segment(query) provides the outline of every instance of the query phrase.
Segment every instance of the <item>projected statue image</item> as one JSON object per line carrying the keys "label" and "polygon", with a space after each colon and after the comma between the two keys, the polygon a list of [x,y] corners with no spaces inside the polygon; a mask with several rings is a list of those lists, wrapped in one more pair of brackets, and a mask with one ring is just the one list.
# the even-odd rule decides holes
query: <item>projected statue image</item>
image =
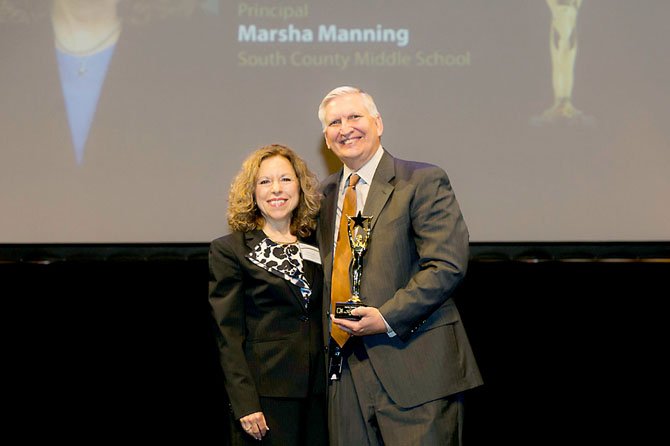
{"label": "projected statue image", "polygon": [[550,49],[552,72],[552,82],[554,102],[552,106],[531,121],[535,124],[543,124],[564,121],[592,123],[593,118],[587,116],[574,106],[572,99],[574,80],[574,71],[577,52],[577,16],[583,0],[546,0],[551,12],[552,19],[550,29]]}

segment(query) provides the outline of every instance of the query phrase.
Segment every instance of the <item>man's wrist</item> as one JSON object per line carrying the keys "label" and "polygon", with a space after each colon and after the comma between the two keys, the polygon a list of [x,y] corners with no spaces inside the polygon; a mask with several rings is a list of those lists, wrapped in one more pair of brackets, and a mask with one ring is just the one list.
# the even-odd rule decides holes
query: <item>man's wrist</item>
{"label": "man's wrist", "polygon": [[381,313],[380,314],[384,323],[386,327],[386,332],[389,337],[395,337],[396,335],[395,331],[393,330]]}

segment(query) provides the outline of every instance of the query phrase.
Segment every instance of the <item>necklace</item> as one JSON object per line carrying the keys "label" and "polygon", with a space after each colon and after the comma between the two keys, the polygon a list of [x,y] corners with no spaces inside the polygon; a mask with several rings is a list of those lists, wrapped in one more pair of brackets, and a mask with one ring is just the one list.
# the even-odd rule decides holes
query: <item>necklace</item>
{"label": "necklace", "polygon": [[79,77],[83,76],[88,71],[87,64],[87,58],[95,54],[109,43],[112,39],[117,37],[121,30],[121,22],[119,21],[114,26],[108,34],[107,34],[101,39],[89,47],[84,49],[76,50],[73,49],[64,44],[57,32],[54,33],[56,45],[58,49],[66,53],[79,59],[79,66],[77,73]]}
{"label": "necklace", "polygon": [[287,245],[296,244],[297,242],[297,238],[290,241],[284,241],[273,238],[270,239],[270,240],[279,245]]}
{"label": "necklace", "polygon": [[268,239],[277,244],[284,245],[293,244],[297,243],[298,239],[296,235],[290,234],[287,235],[280,232],[273,231],[266,227],[267,228],[263,228],[263,232]]}

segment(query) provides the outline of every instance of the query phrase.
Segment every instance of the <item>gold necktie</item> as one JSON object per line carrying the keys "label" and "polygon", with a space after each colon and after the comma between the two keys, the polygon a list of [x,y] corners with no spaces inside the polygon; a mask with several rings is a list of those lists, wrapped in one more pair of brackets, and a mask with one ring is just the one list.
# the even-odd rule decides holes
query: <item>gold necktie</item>
{"label": "gold necktie", "polygon": [[[335,306],[336,302],[346,302],[351,296],[350,273],[349,273],[352,256],[347,228],[348,223],[347,216],[354,217],[357,209],[356,202],[356,194],[355,187],[360,178],[357,174],[353,173],[349,178],[349,183],[346,189],[345,196],[343,201],[342,210],[336,243],[331,284],[331,314],[335,314]],[[333,324],[331,331],[332,338],[342,347],[346,342],[350,335]]]}

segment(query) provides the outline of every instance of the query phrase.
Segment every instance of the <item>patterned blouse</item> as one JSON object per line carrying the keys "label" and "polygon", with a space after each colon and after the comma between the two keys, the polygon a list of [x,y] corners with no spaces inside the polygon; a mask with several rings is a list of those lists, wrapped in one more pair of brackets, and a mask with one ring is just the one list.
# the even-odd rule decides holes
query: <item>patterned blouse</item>
{"label": "patterned blouse", "polygon": [[264,238],[247,256],[250,261],[271,273],[281,277],[299,287],[302,295],[305,308],[307,308],[312,291],[304,275],[303,259],[300,248],[298,243],[293,243],[283,244],[275,242],[268,238]]}

